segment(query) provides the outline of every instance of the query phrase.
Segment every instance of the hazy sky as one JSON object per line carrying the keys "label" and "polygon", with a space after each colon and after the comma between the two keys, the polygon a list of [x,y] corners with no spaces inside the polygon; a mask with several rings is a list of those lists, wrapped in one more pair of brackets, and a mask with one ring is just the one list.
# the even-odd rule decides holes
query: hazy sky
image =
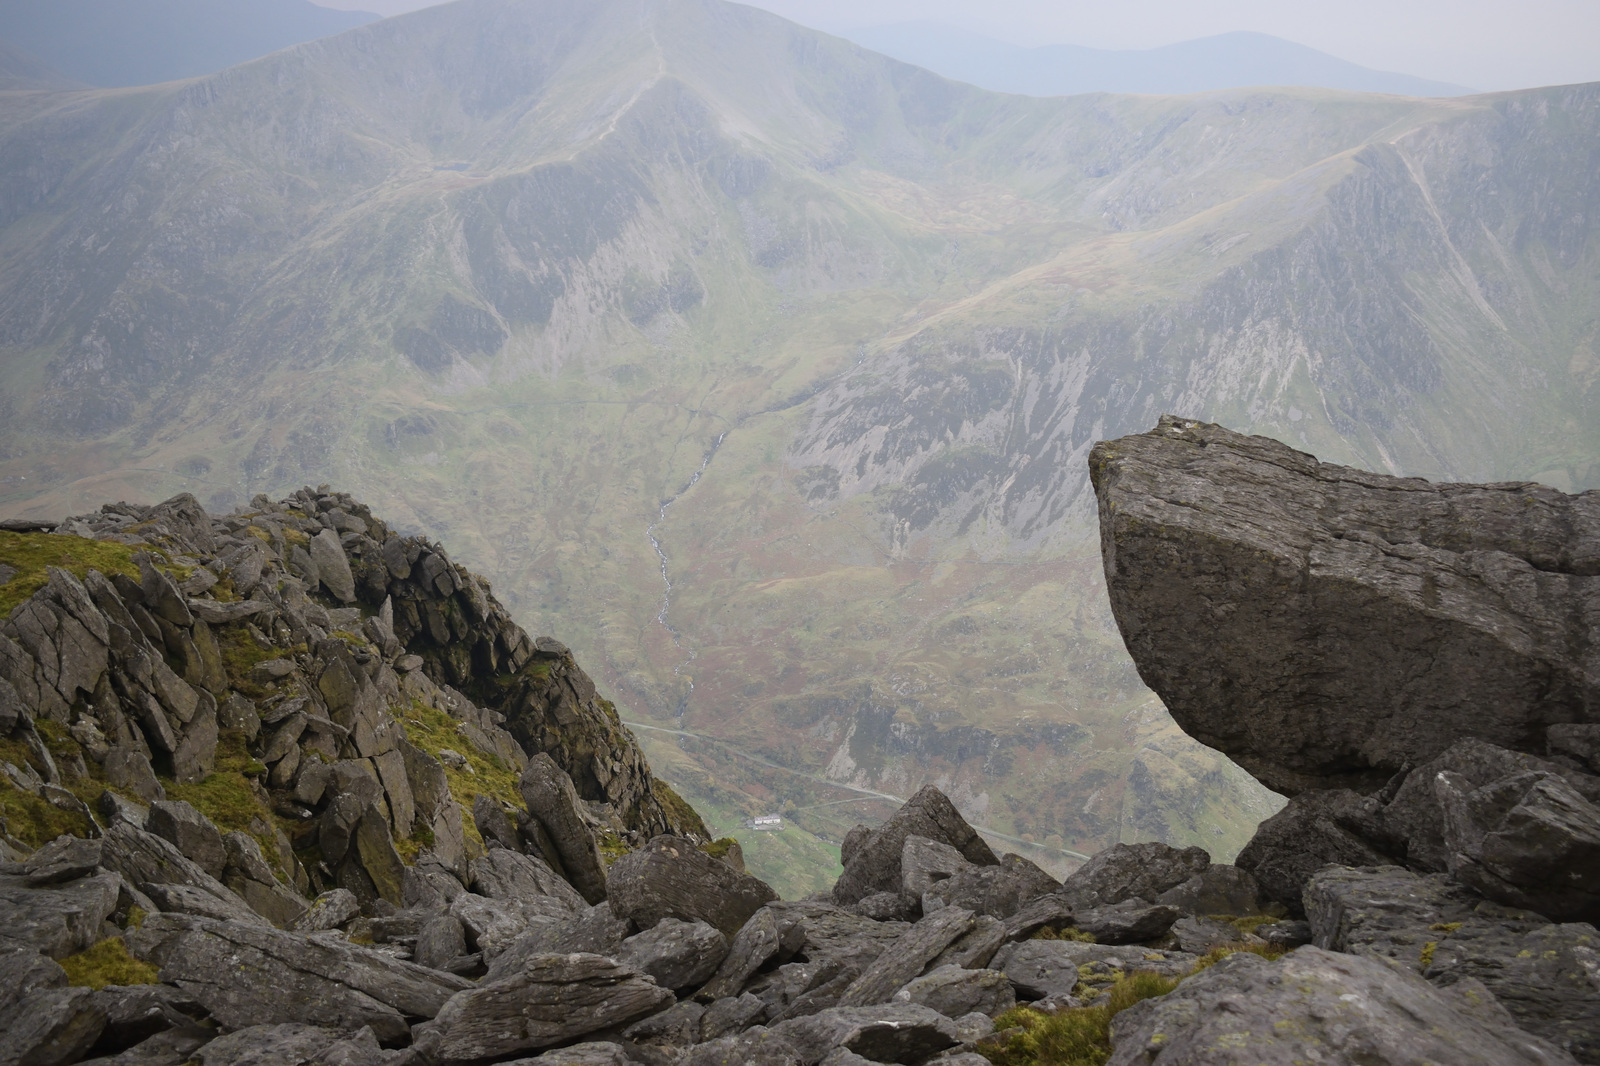
{"label": "hazy sky", "polygon": [[[1366,66],[1490,90],[1600,80],[1600,0],[1184,0],[770,0],[757,0],[757,5],[809,26],[831,31],[919,19],[939,21],[1020,45],[1067,43],[1106,48],[1147,48],[1235,30],[1251,30],[1276,35]],[[431,5],[431,0],[317,0],[326,6],[394,14]]]}

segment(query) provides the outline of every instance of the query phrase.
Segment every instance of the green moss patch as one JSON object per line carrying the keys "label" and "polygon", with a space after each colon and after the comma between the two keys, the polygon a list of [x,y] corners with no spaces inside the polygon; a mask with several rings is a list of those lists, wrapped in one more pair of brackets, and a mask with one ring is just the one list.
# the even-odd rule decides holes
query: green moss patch
{"label": "green moss patch", "polygon": [[463,735],[457,732],[457,720],[418,701],[414,701],[399,719],[412,744],[436,757],[441,750],[452,750],[463,756],[468,764],[466,769],[454,767],[441,760],[451,793],[466,813],[463,823],[466,836],[480,847],[484,844],[470,815],[473,802],[478,795],[486,795],[513,807],[522,807],[522,801],[518,785],[519,774],[498,757],[481,752]]}
{"label": "green moss patch", "polygon": [[1121,979],[1111,986],[1109,1003],[1101,1006],[1072,1009],[1051,1014],[1023,1006],[1004,1013],[996,1019],[996,1030],[1021,1029],[999,1047],[980,1047],[980,1053],[998,1066],[1103,1066],[1110,1056],[1110,1026],[1115,1015],[1141,1001],[1167,994],[1177,987],[1179,980],[1145,972],[1136,972]]}
{"label": "green moss patch", "polygon": [[93,828],[83,814],[61,810],[40,796],[17,789],[7,781],[0,779],[0,819],[4,820],[6,833],[32,848],[37,848],[64,834],[80,837],[88,836]]}
{"label": "green moss patch", "polygon": [[47,583],[49,566],[55,566],[67,570],[82,580],[90,570],[98,570],[105,574],[122,573],[137,579],[138,569],[132,558],[136,548],[119,543],[88,540],[77,536],[37,533],[23,534],[0,531],[0,563],[17,571],[0,589],[0,618],[8,617],[13,610]]}
{"label": "green moss patch", "polygon": [[693,807],[664,782],[656,777],[653,781],[653,790],[658,800],[669,815],[682,831],[693,833],[705,839],[710,839],[713,835]]}
{"label": "green moss patch", "polygon": [[158,968],[135,958],[129,953],[122,937],[112,937],[98,943],[84,951],[60,960],[60,964],[67,974],[69,985],[97,989],[112,985],[122,986],[159,983]]}

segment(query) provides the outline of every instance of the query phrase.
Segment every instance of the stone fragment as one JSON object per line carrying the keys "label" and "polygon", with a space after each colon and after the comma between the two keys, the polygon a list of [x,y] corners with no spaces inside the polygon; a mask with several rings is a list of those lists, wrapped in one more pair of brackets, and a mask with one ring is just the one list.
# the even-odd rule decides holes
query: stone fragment
{"label": "stone fragment", "polygon": [[102,766],[106,780],[110,785],[134,794],[148,802],[165,798],[165,789],[158,781],[148,757],[131,743],[113,745]]}
{"label": "stone fragment", "polygon": [[1183,977],[1196,960],[1193,954],[1152,948],[1095,944],[1066,940],[1030,940],[1007,945],[994,958],[991,967],[1006,973],[1020,999],[1035,1000],[1071,996],[1081,981],[1091,988],[1105,987],[1129,973],[1146,970],[1170,977]]}
{"label": "stone fragment", "polygon": [[307,912],[295,925],[295,930],[306,933],[339,928],[354,920],[360,913],[359,903],[353,893],[343,888],[336,888],[319,894],[312,902]]}
{"label": "stone fragment", "polygon": [[701,1041],[701,1020],[707,1008],[692,1000],[685,1000],[630,1025],[623,1031],[623,1037],[633,1043],[656,1047],[683,1048]]}
{"label": "stone fragment", "polygon": [[1181,914],[1177,908],[1158,904],[1150,904],[1136,898],[1113,904],[1080,911],[1077,916],[1077,925],[1079,929],[1094,936],[1097,942],[1107,944],[1133,944],[1153,940],[1165,934]]}
{"label": "stone fragment", "polygon": [[1065,881],[1060,891],[1061,896],[1074,905],[1083,908],[1119,903],[1134,898],[1149,900],[1203,872],[1210,866],[1210,855],[1198,847],[1179,849],[1162,843],[1151,842],[1136,844],[1119,843],[1097,853]]}
{"label": "stone fragment", "polygon": [[1006,940],[1026,940],[1044,928],[1058,932],[1075,925],[1075,909],[1060,895],[1046,895],[1024,905],[1015,913],[1003,920]]}
{"label": "stone fragment", "polygon": [[763,999],[749,992],[738,995],[718,998],[707,1006],[702,1017],[700,1027],[700,1040],[709,1041],[747,1029],[760,1020],[767,1012],[767,1005]]}
{"label": "stone fragment", "polygon": [[619,858],[612,866],[609,878],[609,899],[613,914],[645,929],[665,917],[705,921],[732,939],[747,920],[764,904],[777,897],[770,887],[758,879],[738,872],[701,851],[690,841],[681,837],[661,836],[652,839],[644,848]]}
{"label": "stone fragment", "polygon": [[957,907],[948,907],[922,919],[891,944],[847,987],[840,1000],[840,1007],[854,1007],[885,1003],[906,982],[922,973],[929,963],[973,927],[973,914]]}
{"label": "stone fragment", "polygon": [[319,1062],[322,1052],[340,1040],[343,1034],[339,1030],[298,1023],[289,1022],[248,1026],[216,1038],[203,1048],[196,1057],[202,1066],[307,1066]]}
{"label": "stone fragment", "polygon": [[802,1060],[797,1050],[783,1037],[761,1026],[757,1026],[736,1035],[727,1036],[698,1045],[689,1049],[680,1061],[680,1066],[811,1066]]}
{"label": "stone fragment", "polygon": [[26,884],[31,887],[41,887],[79,879],[93,874],[100,867],[101,843],[99,839],[89,839],[62,835],[35,851],[23,864],[23,874]]}
{"label": "stone fragment", "polygon": [[105,1014],[96,1006],[94,994],[89,988],[43,988],[24,995],[13,1008],[0,1035],[0,1062],[22,1066],[61,1066],[79,1061],[95,1043],[105,1025]]}
{"label": "stone fragment", "polygon": [[580,802],[570,777],[542,750],[532,757],[519,780],[519,790],[529,811],[546,830],[559,856],[562,872],[588,903],[595,904],[607,898],[607,876],[594,836],[582,818]]}
{"label": "stone fragment", "polygon": [[589,953],[537,956],[515,975],[461,993],[449,1001],[435,1019],[442,1036],[437,1053],[441,1062],[449,1066],[491,1059],[566,1043],[584,1035],[628,1023],[670,1005],[675,997],[650,979],[607,958]]}
{"label": "stone fragment", "polygon": [[703,921],[688,922],[665,917],[651,928],[624,940],[614,955],[617,961],[651,977],[661,986],[676,991],[697,987],[705,982],[715,973],[729,950],[728,940],[720,932]]}
{"label": "stone fragment", "polygon": [[969,969],[945,964],[907,983],[891,997],[891,1002],[908,1002],[926,1006],[953,1020],[974,1011],[993,1017],[1016,1005],[1016,997],[1009,979],[1002,971],[983,969]]}
{"label": "stone fragment", "polygon": [[573,917],[568,905],[551,897],[535,896],[522,899],[491,899],[471,893],[463,893],[450,902],[449,913],[460,920],[466,929],[471,946],[491,962],[535,927]]}
{"label": "stone fragment", "polygon": [[1184,915],[1211,915],[1224,914],[1242,917],[1267,913],[1270,902],[1252,873],[1234,865],[1213,863],[1201,873],[1155,897],[1154,902],[1175,907]]}
{"label": "stone fragment", "polygon": [[957,849],[946,844],[913,834],[906,837],[902,847],[900,867],[901,875],[900,894],[906,900],[920,903],[925,895],[936,883],[949,878],[972,865]]}
{"label": "stone fragment", "polygon": [[344,604],[353,603],[356,598],[355,581],[337,531],[325,529],[309,540],[308,552],[319,579],[328,592]]}
{"label": "stone fragment", "polygon": [[989,915],[975,915],[971,928],[937,956],[930,965],[930,969],[945,965],[955,965],[967,969],[980,969],[987,966],[997,951],[1008,940],[1003,922]]}
{"label": "stone fragment", "polygon": [[880,921],[904,921],[911,920],[918,916],[921,904],[920,896],[913,900],[909,900],[898,892],[879,892],[864,897],[854,905],[854,910],[861,915]]}
{"label": "stone fragment", "polygon": [[1217,1058],[1217,1048],[1248,1049],[1248,1062],[1265,1066],[1286,1066],[1311,1061],[1385,1066],[1429,1062],[1466,1066],[1550,1066],[1571,1061],[1563,1052],[1522,1031],[1492,1024],[1493,1016],[1469,1009],[1464,1000],[1380,962],[1306,947],[1271,963],[1249,953],[1236,953],[1179,985],[1173,993],[1144,1001],[1118,1014],[1112,1024],[1113,1053],[1107,1066],[1142,1066],[1242,1060]]}
{"label": "stone fragment", "polygon": [[705,1002],[738,995],[750,977],[778,953],[782,939],[778,921],[778,911],[771,907],[763,907],[738,930],[714,975],[696,996]]}
{"label": "stone fragment", "polygon": [[447,914],[431,918],[423,925],[413,948],[413,961],[420,965],[434,969],[444,969],[450,960],[468,954],[464,928],[459,919]]}
{"label": "stone fragment", "polygon": [[1262,823],[1236,859],[1237,866],[1253,874],[1264,893],[1296,916],[1303,915],[1302,895],[1311,876],[1325,865],[1374,866],[1390,864],[1394,857],[1374,845],[1382,839],[1380,802],[1348,790],[1308,791],[1293,798],[1285,808]]}
{"label": "stone fragment", "polygon": [[588,909],[584,899],[569,883],[555,874],[541,859],[502,848],[493,848],[486,856],[470,861],[471,890],[488,898],[506,900],[521,900],[536,897],[547,897],[566,906],[571,912],[576,913]]}
{"label": "stone fragment", "polygon": [[1475,789],[1466,777],[1446,771],[1435,776],[1435,792],[1444,814],[1444,835],[1451,875],[1490,898],[1512,906],[1529,908],[1557,921],[1600,921],[1600,810],[1559,776],[1537,771],[1514,774]]}
{"label": "stone fragment", "polygon": [[844,870],[833,890],[834,902],[842,904],[853,904],[870,895],[881,892],[899,892],[902,887],[901,858],[906,838],[914,835],[955,848],[969,862],[979,865],[997,865],[999,860],[943,793],[934,786],[928,785],[922,788],[885,823],[876,830],[866,830],[845,841],[848,846],[842,850]]}
{"label": "stone fragment", "polygon": [[557,917],[538,915],[528,919],[521,934],[493,954],[489,960],[486,981],[494,981],[517,972],[530,959],[537,955],[581,952],[613,956],[632,931],[631,923],[613,916],[608,904],[598,904],[576,915]]}
{"label": "stone fragment", "polygon": [[771,1031],[794,1047],[805,1066],[820,1063],[832,1050],[843,1048],[873,1062],[888,1063],[920,1063],[961,1042],[953,1022],[930,1008],[909,1003],[873,1006],[835,1007],[804,1018],[792,1019],[773,1026]]}
{"label": "stone fragment", "polygon": [[497,846],[516,852],[522,851],[517,829],[501,804],[493,797],[485,793],[475,797],[472,808],[473,823],[489,848]]}
{"label": "stone fragment", "polygon": [[92,1005],[105,1016],[105,1024],[98,1042],[101,1047],[129,1048],[160,1032],[176,1027],[186,1028],[193,1025],[196,1017],[203,1016],[204,1009],[179,991],[163,985],[146,985],[124,986],[110,985],[95,991]]}
{"label": "stone fragment", "polygon": [[545,1052],[534,1061],[545,1066],[632,1066],[632,1061],[621,1045],[611,1042],[587,1042]]}
{"label": "stone fragment", "polygon": [[41,885],[31,884],[26,874],[0,874],[0,934],[15,942],[26,944],[53,958],[63,958],[83,950],[102,938],[104,921],[115,911],[122,880],[116,873],[101,871],[78,879]]}
{"label": "stone fragment", "polygon": [[934,903],[943,906],[958,906],[976,913],[1004,919],[1016,913],[1026,904],[1061,889],[1062,885],[1035,864],[1019,856],[1007,854],[998,866],[978,867],[970,866],[934,883],[923,897],[924,910]]}
{"label": "stone fragment", "polygon": [[1262,943],[1260,938],[1246,934],[1229,923],[1210,918],[1190,916],[1181,918],[1173,923],[1170,931],[1180,950],[1198,955],[1203,955],[1215,948],[1242,943]]}
{"label": "stone fragment", "polygon": [[152,803],[146,824],[147,831],[171,843],[187,858],[194,862],[214,878],[220,878],[226,866],[226,852],[220,832],[212,822],[187,802],[159,800]]}
{"label": "stone fragment", "polygon": [[1217,426],[1164,415],[1154,431],[1096,444],[1089,461],[1100,510],[1102,553],[1113,612],[1142,677],[1189,736],[1223,752],[1269,787],[1282,794],[1341,787],[1374,792],[1398,771],[1420,765],[1467,735],[1510,749],[1544,751],[1545,726],[1553,720],[1586,721],[1600,702],[1600,639],[1596,639],[1600,508],[1589,494],[1572,496],[1534,484],[1437,484],[1334,466],[1264,437],[1247,437]]}

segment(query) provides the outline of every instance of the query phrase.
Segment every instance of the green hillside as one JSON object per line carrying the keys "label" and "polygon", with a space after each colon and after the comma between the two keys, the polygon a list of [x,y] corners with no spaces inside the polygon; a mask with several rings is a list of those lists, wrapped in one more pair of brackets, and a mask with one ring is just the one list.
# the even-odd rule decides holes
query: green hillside
{"label": "green hillside", "polygon": [[1600,216],[1600,86],[1437,101],[1304,91],[1031,100],[962,87],[752,9],[710,0],[463,0],[312,43],[187,84],[102,92],[0,94],[0,227],[0,515],[56,514],[189,489],[213,508],[326,480],[438,539],[493,584],[527,628],[560,636],[631,720],[697,736],[639,730],[654,765],[724,830],[745,815],[789,810],[794,829],[745,845],[752,868],[796,893],[827,879],[828,843],[932,779],[1008,847],[1058,865],[1119,839],[1167,838],[1230,856],[1277,801],[1220,757],[1183,737],[1138,680],[1106,608],[1084,457],[1095,440],[1149,427],[1167,410],[1274,435],[1333,460],[1430,476],[1540,479],[1569,490],[1600,485],[1600,280],[1591,220]]}

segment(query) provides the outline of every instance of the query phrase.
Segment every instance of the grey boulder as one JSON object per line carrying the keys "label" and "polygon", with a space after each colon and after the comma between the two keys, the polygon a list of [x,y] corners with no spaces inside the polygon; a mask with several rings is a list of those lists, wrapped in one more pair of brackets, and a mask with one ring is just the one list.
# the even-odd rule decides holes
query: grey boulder
{"label": "grey boulder", "polygon": [[699,850],[691,840],[671,836],[656,836],[643,848],[622,857],[613,864],[609,878],[609,900],[613,914],[644,930],[665,917],[705,921],[731,939],[757,910],[777,896],[770,887],[757,878],[739,872]]}
{"label": "grey boulder", "polygon": [[907,1002],[926,1006],[952,1019],[976,1012],[993,1017],[1016,1005],[1016,997],[1008,977],[1001,971],[986,969],[967,969],[952,965],[945,965],[909,982],[894,994],[890,1002]]}
{"label": "grey boulder", "polygon": [[1325,464],[1282,443],[1165,415],[1153,431],[1096,444],[1088,462],[1099,505],[1102,555],[1113,612],[1140,674],[1189,736],[1226,754],[1274,791],[1290,795],[1310,789],[1376,790],[1398,771],[1422,764],[1467,735],[1512,749],[1544,752],[1544,727],[1554,721],[1586,721],[1600,702],[1600,495],[1567,495],[1539,484],[1439,484]]}
{"label": "grey boulder", "polygon": [[1097,853],[1062,884],[1060,895],[1074,905],[1083,908],[1119,903],[1132,898],[1150,900],[1206,871],[1211,864],[1209,854],[1199,847],[1179,849],[1157,842],[1135,844],[1116,844]]}
{"label": "grey boulder", "polygon": [[57,959],[83,950],[102,938],[104,922],[116,908],[123,880],[114,872],[101,871],[72,880],[38,885],[30,884],[27,875],[0,874],[0,934]]}
{"label": "grey boulder", "polygon": [[870,1061],[884,1063],[919,1063],[963,1042],[953,1020],[927,1007],[909,1003],[868,1006],[830,1008],[809,1016],[786,1021],[772,1027],[772,1033],[786,1041],[797,1051],[801,1063],[807,1066],[820,1062],[836,1049],[842,1048]]}
{"label": "grey boulder", "polygon": [[839,1002],[841,1007],[854,1007],[885,1003],[906,982],[922,973],[930,963],[972,928],[974,915],[960,908],[949,907],[923,918],[884,949],[844,991]]}
{"label": "grey boulder", "polygon": [[1182,977],[1196,961],[1196,956],[1184,952],[1142,947],[1107,945],[1065,940],[1031,940],[1008,945],[995,955],[990,967],[1003,971],[1021,999],[1035,1000],[1071,997],[1081,982],[1090,990],[1101,989],[1133,972],[1148,971],[1168,977]]}
{"label": "grey boulder", "polygon": [[585,901],[593,905],[607,898],[607,874],[593,834],[582,817],[580,802],[569,775],[545,752],[537,752],[519,779],[519,790],[530,813],[544,828],[558,855],[562,872]]}
{"label": "grey boulder", "polygon": [[1167,905],[1154,904],[1135,898],[1117,903],[1083,910],[1077,914],[1077,928],[1095,937],[1097,942],[1107,944],[1133,944],[1154,940],[1164,935],[1181,915],[1178,909]]}
{"label": "grey boulder", "polygon": [[719,931],[702,921],[687,922],[673,918],[665,918],[649,929],[624,940],[615,953],[616,960],[651,977],[661,986],[675,991],[699,986],[713,975],[728,952],[728,941]]}
{"label": "grey boulder", "polygon": [[783,1036],[761,1026],[756,1026],[741,1033],[705,1042],[689,1049],[679,1062],[679,1066],[812,1066],[803,1062],[798,1050]]}
{"label": "grey boulder", "polygon": [[1334,1066],[1410,1066],[1417,1063],[1448,1063],[1457,1066],[1551,1066],[1573,1062],[1566,1053],[1510,1026],[1465,999],[1376,961],[1307,947],[1271,963],[1249,953],[1236,953],[1186,981],[1168,995],[1146,1000],[1116,1015],[1112,1027],[1113,1051],[1107,1066],[1188,1066],[1247,1062],[1254,1066],[1292,1066],[1313,1061]]}
{"label": "grey boulder", "polygon": [[441,1010],[433,1023],[442,1035],[437,1047],[437,1058],[448,1066],[498,1058],[566,1043],[584,1035],[629,1023],[674,1003],[673,994],[642,974],[605,957],[584,953],[535,956],[517,974],[459,993]]}
{"label": "grey boulder", "polygon": [[854,904],[866,897],[880,892],[899,892],[902,888],[901,858],[906,839],[911,836],[918,836],[952,847],[969,862],[979,865],[998,865],[999,859],[944,794],[933,785],[925,785],[883,825],[874,830],[859,826],[848,835],[841,850],[844,869],[833,890],[834,902],[841,904]]}

